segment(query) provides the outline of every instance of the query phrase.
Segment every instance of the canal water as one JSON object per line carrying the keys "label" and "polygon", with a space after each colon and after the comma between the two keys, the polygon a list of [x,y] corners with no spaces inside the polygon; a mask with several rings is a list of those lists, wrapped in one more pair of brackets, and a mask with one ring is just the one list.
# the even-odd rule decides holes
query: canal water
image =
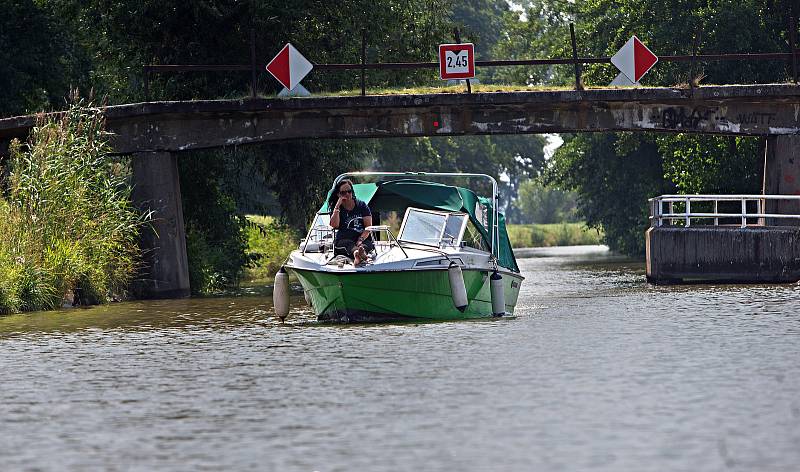
{"label": "canal water", "polygon": [[291,322],[282,326],[270,317],[271,300],[255,291],[225,298],[131,303],[0,318],[0,471],[175,470],[344,471],[452,470],[643,471],[796,471],[800,465],[800,287],[793,285],[716,285],[657,287],[646,284],[642,264],[592,249],[520,251],[519,263],[526,277],[515,317],[488,321],[340,326],[316,324],[298,296]]}

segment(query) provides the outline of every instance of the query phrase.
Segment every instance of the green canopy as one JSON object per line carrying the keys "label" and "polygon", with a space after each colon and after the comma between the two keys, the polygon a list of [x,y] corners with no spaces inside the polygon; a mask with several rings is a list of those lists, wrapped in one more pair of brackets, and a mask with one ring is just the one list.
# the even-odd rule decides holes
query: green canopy
{"label": "green canopy", "polygon": [[[491,246],[490,230],[482,224],[477,212],[488,214],[488,228],[491,228],[493,216],[490,199],[477,196],[473,191],[465,188],[424,181],[403,179],[373,183],[353,184],[356,198],[366,202],[374,212],[386,209],[399,209],[411,206],[424,209],[464,212],[468,214],[470,219],[481,234],[488,246]],[[498,264],[515,272],[519,271],[507,234],[504,215],[499,213],[499,239]],[[327,203],[319,211],[328,212]]]}

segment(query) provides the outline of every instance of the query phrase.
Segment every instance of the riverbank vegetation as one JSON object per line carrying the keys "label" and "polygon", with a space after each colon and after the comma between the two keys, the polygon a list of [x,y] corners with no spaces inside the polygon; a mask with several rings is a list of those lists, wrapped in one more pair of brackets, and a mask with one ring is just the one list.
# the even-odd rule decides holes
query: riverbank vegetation
{"label": "riverbank vegetation", "polygon": [[585,223],[555,223],[551,224],[512,224],[506,226],[512,248],[542,247],[588,245],[603,244],[603,232],[597,229],[587,227]]}
{"label": "riverbank vegetation", "polygon": [[247,215],[248,224],[245,230],[248,244],[248,255],[250,262],[244,273],[244,279],[253,282],[272,283],[275,274],[286,259],[291,251],[297,248],[301,237],[298,232],[279,222],[276,218],[258,215]]}
{"label": "riverbank vegetation", "polygon": [[69,293],[84,303],[98,303],[123,294],[136,270],[139,257],[137,242],[139,227],[148,219],[131,205],[127,166],[124,161],[111,156],[102,114],[99,109],[75,105],[61,115],[41,118],[26,143],[12,142],[3,195],[0,199],[0,314],[57,308]]}

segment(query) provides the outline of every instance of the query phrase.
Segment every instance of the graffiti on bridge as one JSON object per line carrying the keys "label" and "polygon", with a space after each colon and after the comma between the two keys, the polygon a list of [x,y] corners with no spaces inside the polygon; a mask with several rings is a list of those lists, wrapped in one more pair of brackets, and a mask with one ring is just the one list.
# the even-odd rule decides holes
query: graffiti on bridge
{"label": "graffiti on bridge", "polygon": [[736,121],[732,122],[717,108],[696,107],[692,108],[678,106],[676,107],[669,107],[661,109],[660,115],[656,114],[654,118],[660,122],[662,128],[669,129],[685,129],[689,130],[706,129],[710,127],[726,128],[735,123],[741,125],[752,125],[759,126],[772,124],[776,117],[777,113],[762,112],[740,113],[736,115]]}
{"label": "graffiti on bridge", "polygon": [[670,129],[682,128],[691,129],[696,129],[702,124],[706,123],[712,114],[716,113],[717,109],[715,108],[700,110],[702,109],[695,108],[688,111],[686,107],[672,107],[664,109],[661,115],[661,119],[662,127]]}
{"label": "graffiti on bridge", "polygon": [[765,125],[773,124],[772,123],[777,113],[765,113],[753,112],[751,113],[744,113],[737,115],[737,121],[742,124]]}

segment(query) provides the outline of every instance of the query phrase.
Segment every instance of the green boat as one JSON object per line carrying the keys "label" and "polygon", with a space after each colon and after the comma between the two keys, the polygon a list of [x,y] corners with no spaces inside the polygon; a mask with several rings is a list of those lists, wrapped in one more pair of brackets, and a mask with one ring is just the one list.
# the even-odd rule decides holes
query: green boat
{"label": "green boat", "polygon": [[[351,259],[333,253],[334,230],[329,226],[330,216],[326,205],[318,212],[307,236],[289,257],[276,278],[274,302],[277,315],[283,320],[288,314],[288,272],[294,273],[302,285],[306,298],[320,321],[355,322],[423,319],[434,320],[454,320],[498,316],[513,314],[522,280],[507,234],[503,215],[497,211],[497,183],[491,176],[481,174],[403,173],[356,172],[337,176],[331,191],[341,179],[382,179],[375,182],[353,184],[355,196],[369,205],[373,216],[373,225],[365,229],[372,232],[375,248],[366,264],[356,266]],[[467,188],[431,181],[426,178],[482,179],[491,184],[491,198],[482,197]]]}

